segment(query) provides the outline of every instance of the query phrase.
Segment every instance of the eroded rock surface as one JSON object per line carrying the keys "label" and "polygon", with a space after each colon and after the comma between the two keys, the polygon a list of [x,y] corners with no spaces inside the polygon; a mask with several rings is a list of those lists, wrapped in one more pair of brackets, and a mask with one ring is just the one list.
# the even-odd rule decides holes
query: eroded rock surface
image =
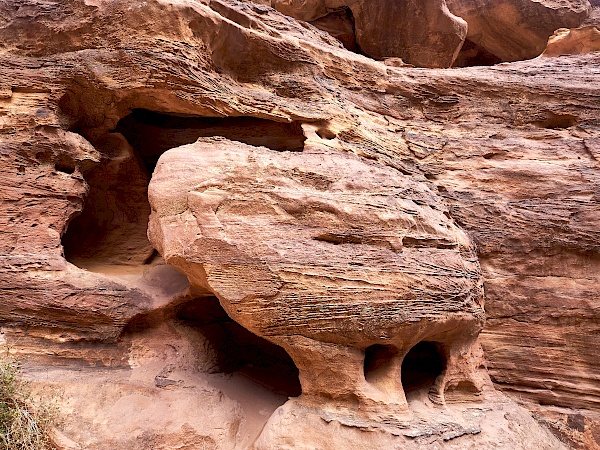
{"label": "eroded rock surface", "polygon": [[445,0],[429,0],[425,2],[377,0],[373,1],[353,0],[319,0],[315,1],[273,0],[272,5],[280,11],[302,20],[310,21],[319,28],[330,31],[332,26],[317,20],[337,10],[350,9],[354,23],[357,48],[366,55],[377,59],[400,58],[407,63],[423,67],[450,67],[456,58],[463,44],[467,31],[467,22],[449,12]]}
{"label": "eroded rock surface", "polygon": [[448,6],[452,12],[465,20],[468,25],[467,39],[486,51],[504,61],[514,61],[533,58],[541,54],[546,46],[547,39],[559,28],[575,28],[582,24],[590,13],[591,6],[588,0],[447,0]]}
{"label": "eroded rock surface", "polygon": [[[72,414],[61,431],[71,448],[194,448],[195,440],[220,449],[280,444],[278,425],[296,415],[298,431],[307,423],[329,423],[328,445],[367,442],[383,446],[478,446],[496,439],[507,448],[561,448],[561,444],[519,413],[503,410],[506,398],[484,389],[479,402],[452,403],[477,394],[467,385],[469,396],[454,395],[433,380],[471,379],[485,368],[443,374],[445,362],[433,342],[417,344],[399,361],[410,345],[443,329],[443,321],[458,320],[461,324],[445,342],[457,343],[479,329],[481,307],[467,294],[460,305],[441,294],[449,288],[473,293],[482,274],[485,287],[487,321],[480,338],[494,385],[519,399],[571,447],[588,449],[598,445],[598,305],[599,118],[599,57],[597,53],[448,71],[404,68],[399,61],[378,62],[344,49],[333,36],[270,9],[264,2],[151,0],[146,2],[116,1],[23,2],[0,0],[0,158],[2,169],[0,297],[3,338],[27,359],[29,376],[42,387],[70,379],[65,411]],[[239,284],[221,276],[227,268],[215,268],[212,278],[185,266],[190,278],[163,262],[143,233],[150,209],[144,193],[158,157],[208,145],[224,146],[229,160],[208,152],[216,167],[267,172],[265,159],[273,158],[271,180],[342,208],[326,214],[338,218],[334,224],[287,212],[280,203],[257,201],[260,185],[251,171],[243,183],[215,184],[253,201],[257,211],[232,208],[209,212],[219,195],[203,199],[190,214],[189,232],[220,232],[213,219],[220,216],[233,230],[234,244],[223,245],[223,236],[214,237],[223,256],[238,258],[233,246],[243,246],[266,276],[260,283],[247,282],[260,271],[240,271]],[[331,295],[355,313],[352,320],[329,321],[317,307],[307,312],[284,287],[287,275],[297,287],[308,286],[323,299],[325,290],[358,273],[369,282],[400,280],[380,291],[368,283],[369,298],[380,301],[388,291],[400,298],[422,287],[428,300],[423,328],[407,326],[403,316],[386,317],[395,348],[381,347],[388,337],[372,336],[385,327],[368,320],[362,330],[356,320],[367,317],[357,296]],[[237,306],[273,301],[266,293],[271,285],[283,290],[288,301],[255,317],[242,307],[237,320],[274,341],[293,328],[274,319],[281,308],[299,307],[306,321],[296,324],[306,336],[286,345],[291,354],[301,340],[322,346],[306,360],[294,354],[308,392],[321,399],[330,387],[315,370],[347,362],[340,402],[294,400],[270,417],[290,397],[300,394],[294,366],[280,349],[241,328],[217,305],[213,291],[234,316]],[[370,204],[375,190],[359,187],[379,178],[354,179],[347,172],[367,167],[380,177],[395,180],[385,198],[413,199],[410,210],[393,201],[383,209],[399,220],[394,229],[402,239],[383,238],[378,226],[392,219],[354,212],[355,202],[335,200],[333,170],[310,168],[319,178],[304,177],[303,158],[312,165],[322,156],[351,183],[345,188]],[[157,399],[174,410],[191,406],[184,393],[197,392],[208,401],[223,399],[205,413],[213,419],[187,426],[185,413],[173,413],[169,428],[154,431],[135,414],[135,405],[148,405]],[[378,420],[351,422],[358,403],[348,403],[351,391],[367,403],[380,378],[391,381],[398,413],[391,431]],[[301,258],[302,267],[316,266],[304,275],[285,264],[285,249],[257,245],[279,243],[291,222],[297,228],[283,238],[301,248],[324,251],[325,268]],[[379,256],[375,268],[412,267],[417,275],[400,274],[398,269],[369,273],[351,266],[345,247]],[[422,269],[429,261],[450,274],[429,280]],[[384,403],[371,402],[371,420],[392,403],[387,395]],[[312,438],[289,431],[295,446],[312,445]],[[464,343],[476,362],[483,360],[469,339]],[[121,424],[104,409],[117,402]],[[361,242],[355,243],[357,220],[364,221]],[[356,294],[358,287],[345,280],[342,292]],[[48,366],[62,366],[54,379],[46,375]],[[222,136],[228,140],[193,142],[206,136]],[[239,151],[257,158],[239,164]],[[418,231],[405,229],[411,221],[427,227]],[[409,427],[411,436],[399,433],[399,422]],[[447,361],[448,368],[474,366]],[[188,193],[187,177],[176,178]],[[265,218],[274,232],[258,225]],[[224,432],[213,428],[223,418]],[[184,242],[198,238],[181,233]]]}
{"label": "eroded rock surface", "polygon": [[[423,183],[415,183],[411,177],[345,153],[328,150],[325,146],[311,147],[300,153],[279,153],[222,140],[200,140],[194,144],[170,150],[161,157],[150,187],[151,216],[148,236],[168,263],[186,273],[194,286],[215,293],[230,316],[250,330],[284,347],[299,368],[303,397],[326,408],[332,399],[359,415],[389,421],[409,411],[398,375],[404,355],[420,341],[437,342],[446,362],[444,371],[430,392],[437,401],[444,402],[447,389],[455,396],[479,394],[487,381],[474,343],[483,323],[482,287],[476,256],[468,238],[448,218],[434,195]],[[369,384],[365,359],[373,345],[376,350],[377,365],[373,382]]]}
{"label": "eroded rock surface", "polygon": [[569,54],[582,54],[600,51],[600,29],[595,26],[586,26],[574,29],[558,29],[550,38],[542,56],[548,57]]}

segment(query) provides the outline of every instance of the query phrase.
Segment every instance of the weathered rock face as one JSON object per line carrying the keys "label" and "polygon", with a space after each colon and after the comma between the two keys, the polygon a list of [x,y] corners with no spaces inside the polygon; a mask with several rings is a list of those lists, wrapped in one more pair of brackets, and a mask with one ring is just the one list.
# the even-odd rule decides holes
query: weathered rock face
{"label": "weathered rock face", "polygon": [[[592,226],[598,212],[598,164],[596,148],[584,126],[579,131],[562,128],[575,118],[567,115],[550,117],[541,122],[553,127],[535,130],[498,130],[495,137],[468,138],[463,134],[446,140],[443,149],[424,158],[423,162],[449,202],[451,214],[463,228],[469,230],[477,245],[485,280],[487,322],[482,341],[490,362],[492,378],[508,389],[537,402],[575,408],[596,403],[595,361],[596,307],[598,300],[598,230]],[[525,335],[530,349],[526,354],[520,350]],[[564,351],[571,348],[569,357]]]}
{"label": "weathered rock face", "polygon": [[541,54],[546,46],[547,39],[559,28],[575,28],[582,24],[590,12],[591,6],[587,0],[447,0],[448,6],[453,13],[466,20],[468,27],[467,39],[502,61],[514,61],[533,58]]}
{"label": "weathered rock face", "polygon": [[303,20],[310,21],[319,28],[330,31],[332,27],[315,20],[328,15],[331,11],[347,8],[351,11],[355,26],[355,37],[358,48],[366,55],[376,59],[399,58],[410,64],[425,67],[450,67],[458,55],[467,33],[467,25],[464,20],[450,13],[445,0],[409,1],[399,1],[379,0],[373,1],[351,0],[321,0],[315,1],[273,0],[272,5],[281,12]]}
{"label": "weathered rock face", "polygon": [[568,54],[582,54],[600,51],[600,29],[594,26],[586,26],[575,29],[559,29],[550,38],[542,56],[548,57],[553,56],[558,56]]}
{"label": "weathered rock face", "polygon": [[405,62],[422,67],[450,67],[456,58],[467,34],[467,25],[464,20],[451,14],[446,5],[445,0],[417,2],[364,1],[358,2],[352,7],[356,23],[357,44],[366,55],[379,59],[390,57],[401,57]]}
{"label": "weathered rock face", "polygon": [[[167,262],[187,274],[193,286],[214,293],[230,316],[248,329],[284,347],[300,369],[303,397],[326,408],[331,399],[353,408],[357,414],[388,421],[409,411],[398,375],[402,361],[409,350],[421,341],[435,342],[443,353],[446,368],[430,392],[434,399],[444,403],[446,390],[454,397],[480,393],[487,379],[475,349],[475,340],[483,324],[482,288],[477,258],[468,239],[441,210],[436,196],[422,183],[416,183],[411,177],[344,152],[332,151],[322,144],[311,146],[301,153],[281,153],[221,140],[207,140],[168,151],[160,159],[150,187],[151,214],[149,236]],[[368,358],[378,359],[370,381]]]}
{"label": "weathered rock face", "polygon": [[[29,375],[41,385],[69,383],[65,411],[75,412],[62,428],[64,447],[93,449],[198,447],[226,449],[305,447],[409,448],[442,447],[559,448],[563,446],[502,395],[486,388],[483,358],[474,339],[481,326],[480,280],[484,278],[487,321],[479,337],[494,385],[520,399],[571,446],[588,449],[598,445],[598,277],[600,173],[598,154],[600,127],[598,54],[549,58],[490,67],[445,71],[394,67],[345,50],[333,37],[264,6],[234,1],[89,1],[49,2],[0,0],[0,160],[2,164],[0,299],[4,339],[27,357]],[[198,408],[186,392],[212,404],[190,425],[186,408]],[[150,206],[146,199],[147,182],[152,179],[152,244],[144,237]],[[237,325],[227,313],[251,330],[285,346],[299,368],[278,348]],[[325,296],[332,300],[339,321],[322,314]],[[170,407],[168,416],[144,409],[155,401]],[[155,246],[188,277],[151,252]],[[388,426],[379,419],[392,411],[396,426]],[[312,435],[302,432],[311,423],[323,431]],[[167,176],[171,164],[180,168],[174,181]],[[298,368],[304,393],[286,404],[287,397],[299,395]],[[483,384],[479,403],[470,401]],[[194,180],[214,183],[204,190]],[[158,418],[163,431],[148,424]],[[48,377],[48,365],[61,365]]]}
{"label": "weathered rock face", "polygon": [[586,20],[583,24],[584,26],[591,25],[600,26],[600,4],[597,0],[593,0],[590,2],[592,5],[592,9],[590,14]]}

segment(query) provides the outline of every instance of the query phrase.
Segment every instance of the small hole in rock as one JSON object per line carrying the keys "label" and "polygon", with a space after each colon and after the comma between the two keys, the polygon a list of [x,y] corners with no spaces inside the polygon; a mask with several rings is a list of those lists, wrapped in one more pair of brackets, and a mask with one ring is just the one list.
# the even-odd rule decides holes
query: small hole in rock
{"label": "small hole in rock", "polygon": [[499,152],[490,152],[483,155],[483,158],[488,160],[503,156],[503,153]]}
{"label": "small hole in rock", "polygon": [[550,111],[546,111],[542,114],[545,116],[543,119],[533,122],[533,124],[539,127],[549,129],[559,129],[568,128],[577,125],[578,121],[578,117],[568,114],[556,114]]}
{"label": "small hole in rock", "polygon": [[398,377],[397,368],[394,363],[394,358],[398,355],[398,351],[394,346],[376,344],[365,349],[364,370],[365,380],[385,392],[394,393],[397,388],[397,383],[396,381]]}
{"label": "small hole in rock", "polygon": [[336,138],[336,133],[331,130],[327,128],[321,128],[316,131],[316,134],[321,138],[327,140],[331,140]]}
{"label": "small hole in rock", "polygon": [[67,163],[63,162],[57,162],[54,167],[56,171],[71,175],[75,172],[75,166],[72,164]]}
{"label": "small hole in rock", "polygon": [[438,376],[442,373],[445,368],[445,359],[441,350],[440,344],[424,341],[417,344],[407,353],[402,362],[401,375],[402,385],[407,396],[411,393],[418,391],[427,393]]}

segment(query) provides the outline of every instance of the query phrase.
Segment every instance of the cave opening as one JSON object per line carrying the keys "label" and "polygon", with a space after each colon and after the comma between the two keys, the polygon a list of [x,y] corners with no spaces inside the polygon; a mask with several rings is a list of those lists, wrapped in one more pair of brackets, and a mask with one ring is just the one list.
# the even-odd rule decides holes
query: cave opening
{"label": "cave opening", "polygon": [[152,172],[160,155],[171,148],[177,147],[195,142],[198,138],[220,136],[232,141],[236,141],[255,146],[263,146],[275,151],[289,151],[298,152],[303,151],[305,138],[300,122],[278,122],[271,120],[244,116],[240,117],[210,117],[182,116],[155,112],[143,109],[134,109],[131,114],[120,120],[115,131],[122,134],[132,146],[140,155],[148,172]]}
{"label": "cave opening", "polygon": [[283,348],[247,330],[229,317],[216,297],[206,297],[186,302],[175,308],[174,316],[178,325],[189,329],[202,335],[212,350],[215,364],[213,371],[226,374],[234,374],[285,398],[299,396],[301,392],[298,369],[289,355]]}
{"label": "cave opening", "polygon": [[490,66],[498,64],[502,62],[500,58],[486,50],[470,40],[466,39],[457,57],[452,66],[452,67],[459,68],[481,66]]}
{"label": "cave opening", "polygon": [[263,146],[276,151],[303,151],[305,138],[300,122],[277,122],[272,120],[249,117],[198,117],[159,113],[143,109],[134,109],[130,114],[120,120],[114,130],[93,139],[85,135],[102,155],[101,162],[84,171],[83,176],[89,187],[81,213],[70,221],[62,238],[65,257],[68,261],[81,268],[104,273],[115,270],[123,271],[136,270],[160,259],[147,238],[147,227],[150,210],[148,199],[148,184],[160,156],[169,149],[194,142],[201,137],[221,136],[227,139],[255,146]]}
{"label": "cave opening", "polygon": [[436,379],[445,369],[446,363],[445,358],[440,344],[434,342],[422,341],[412,347],[408,353],[404,357],[401,368],[401,380],[405,393],[408,399],[413,393],[422,392],[427,393],[433,385]]}

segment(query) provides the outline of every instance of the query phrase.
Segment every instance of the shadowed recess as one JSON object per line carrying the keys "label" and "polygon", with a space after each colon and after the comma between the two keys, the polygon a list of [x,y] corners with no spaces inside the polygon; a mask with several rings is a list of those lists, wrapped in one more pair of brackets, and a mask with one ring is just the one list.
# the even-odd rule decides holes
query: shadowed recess
{"label": "shadowed recess", "polygon": [[102,155],[102,161],[83,174],[89,188],[82,213],[70,222],[62,240],[66,259],[79,267],[99,272],[106,272],[109,266],[141,266],[153,259],[153,249],[146,235],[150,207],[148,201],[148,184],[160,156],[169,149],[194,142],[200,137],[211,137],[218,136],[255,146],[263,146],[276,151],[302,151],[306,140],[299,122],[281,122],[249,117],[208,118],[204,117],[186,117],[159,113],[136,108],[132,113],[119,121],[115,130],[92,140],[92,144]]}
{"label": "shadowed recess", "polygon": [[347,49],[356,53],[362,54],[356,41],[355,20],[352,12],[349,7],[342,7],[324,16],[309,22],[314,26],[319,29],[326,32],[335,38]]}
{"label": "shadowed recess", "polygon": [[159,113],[137,108],[131,114],[120,121],[117,126],[116,131],[124,135],[129,142],[141,155],[145,165],[151,173],[160,155],[168,149],[192,143],[201,137],[221,136],[230,140],[244,143],[255,146],[263,146],[276,151],[303,151],[305,138],[300,123],[296,122],[277,122],[265,119],[249,117],[227,117],[223,118],[201,117],[186,117]]}
{"label": "shadowed recess", "polygon": [[498,64],[502,62],[500,58],[487,51],[468,39],[466,39],[452,67],[490,66]]}
{"label": "shadowed recess", "polygon": [[406,355],[402,363],[401,372],[401,380],[403,388],[407,394],[412,391],[429,390],[438,376],[442,373],[445,368],[445,360],[440,350],[440,346],[436,343],[423,341],[415,345]]}
{"label": "shadowed recess", "polygon": [[365,380],[384,392],[393,393],[398,384],[393,381],[398,378],[397,368],[394,364],[394,359],[398,354],[398,350],[392,346],[375,344],[365,349],[364,370]]}
{"label": "shadowed recess", "polygon": [[175,316],[177,323],[192,329],[204,336],[213,350],[216,358],[216,371],[224,373],[235,373],[264,387],[275,393],[289,397],[295,397],[301,395],[301,390],[298,374],[298,370],[290,357],[284,349],[250,332],[230,318],[220,304],[216,297],[209,297],[189,301],[181,305],[176,309]]}

